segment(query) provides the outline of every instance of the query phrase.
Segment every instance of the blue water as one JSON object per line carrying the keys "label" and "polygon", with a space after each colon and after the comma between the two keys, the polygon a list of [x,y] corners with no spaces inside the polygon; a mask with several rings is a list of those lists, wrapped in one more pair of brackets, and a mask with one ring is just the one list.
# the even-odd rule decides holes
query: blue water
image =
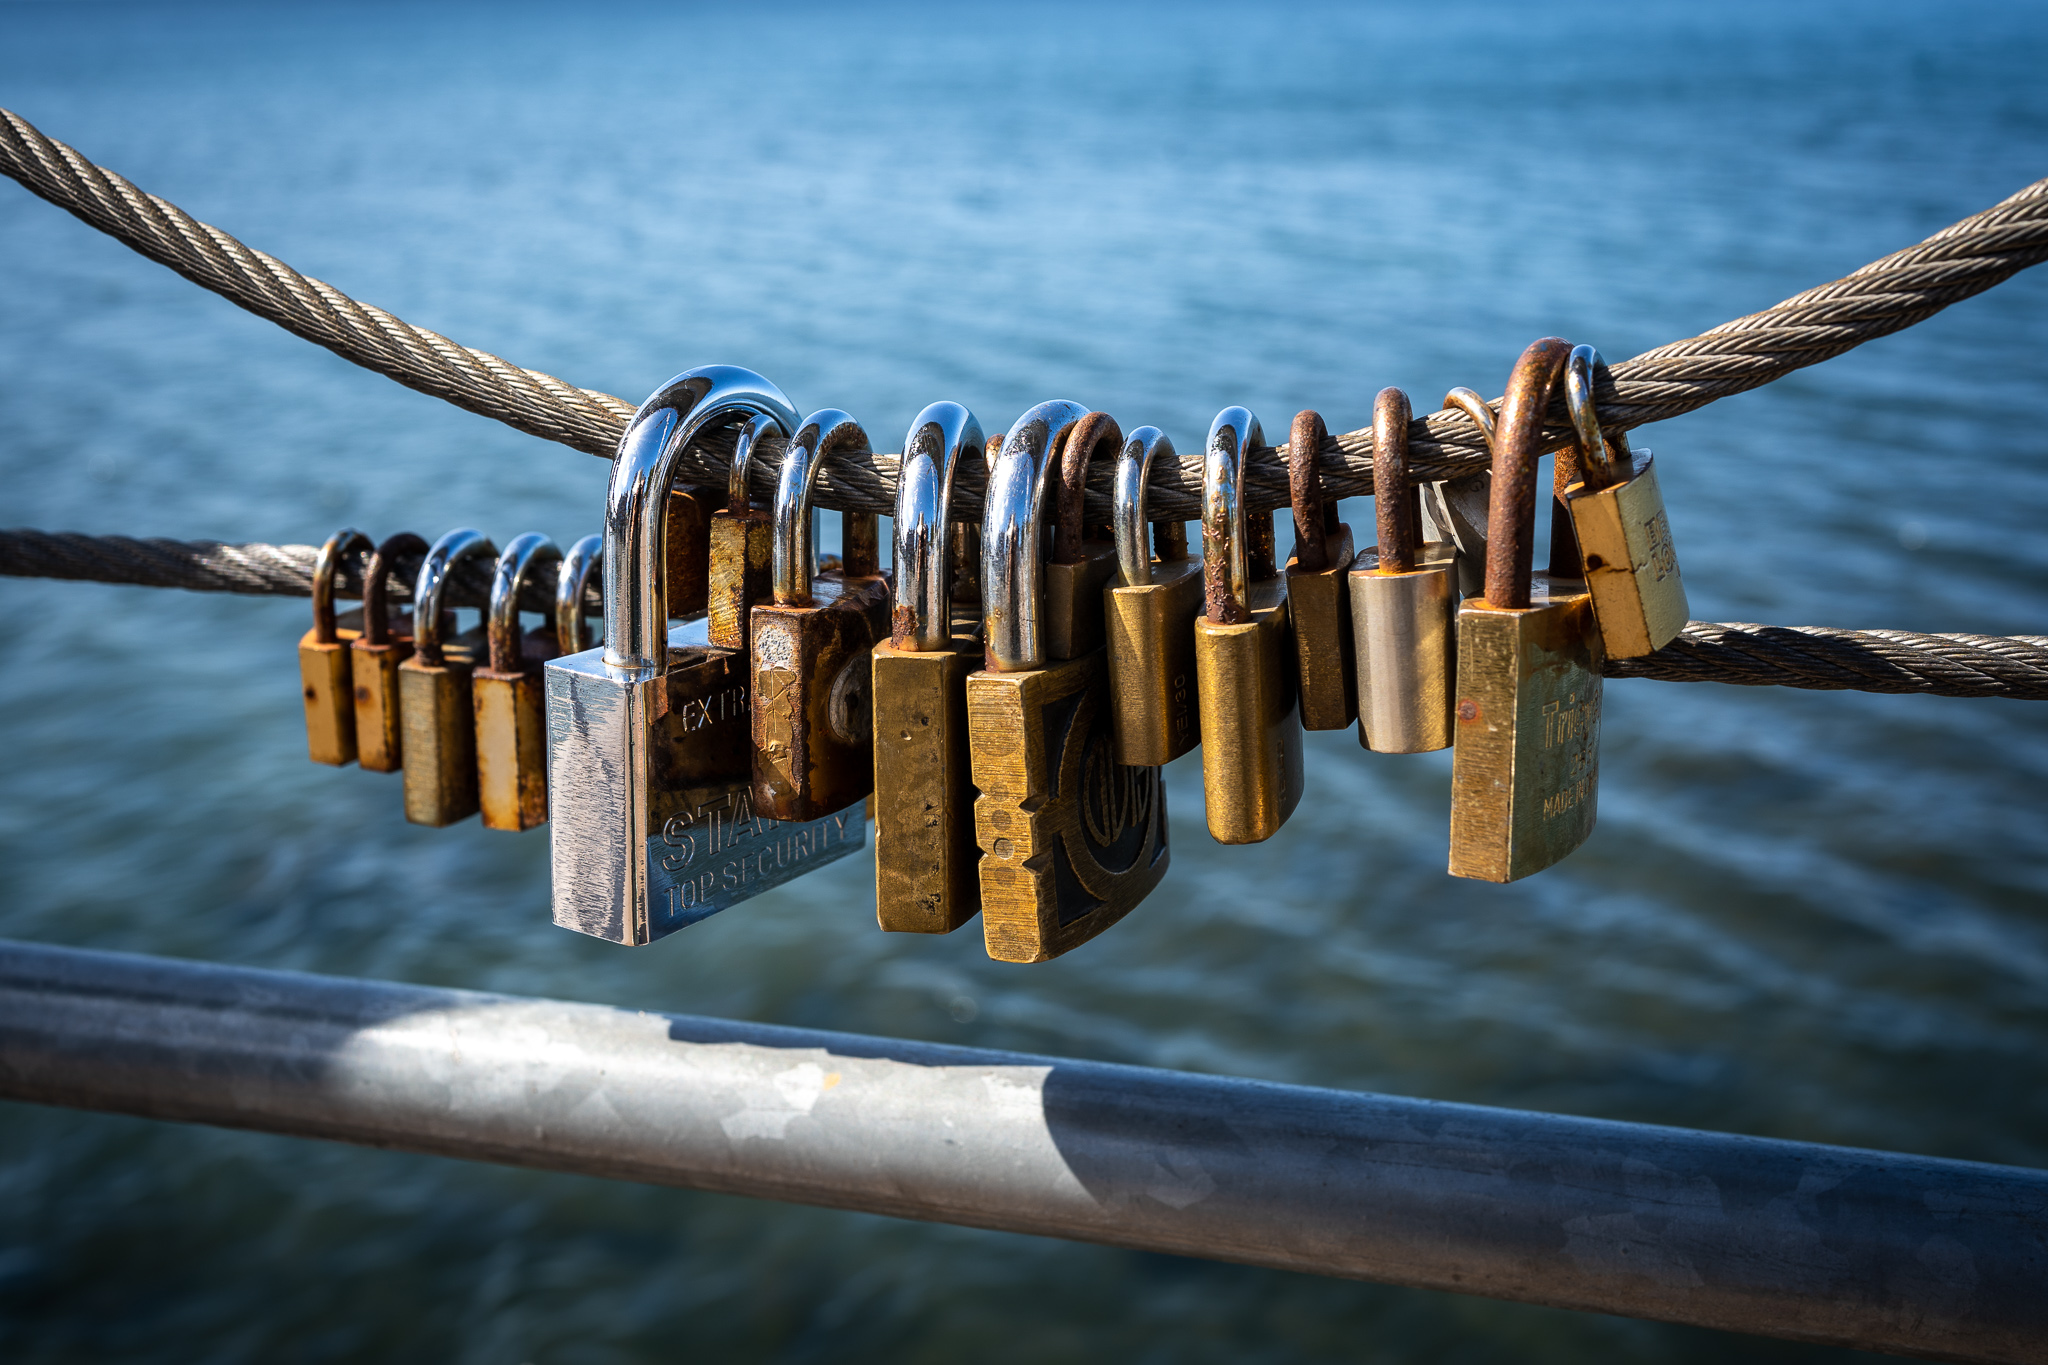
{"label": "blue water", "polygon": [[[1519,348],[1545,332],[1596,342],[1614,360],[1767,305],[1909,243],[2048,174],[2048,10],[2036,5],[1059,7],[0,7],[0,103],[206,220],[407,320],[633,401],[678,369],[716,359],[761,369],[805,407],[847,407],[889,448],[922,404],[956,397],[998,428],[1035,400],[1069,396],[1196,443],[1218,407],[1247,403],[1276,431],[1304,405],[1351,430],[1386,383],[1429,405],[1453,383],[1497,393]],[[545,836],[408,827],[393,778],[305,762],[293,658],[304,603],[7,580],[0,594],[0,936],[555,996],[2023,1164],[2048,1165],[2048,707],[1634,682],[1609,685],[1599,831],[1566,865],[1505,889],[1445,877],[1448,759],[1368,756],[1345,734],[1310,737],[1310,799],[1271,843],[1222,850],[1203,831],[1198,759],[1169,769],[1174,867],[1160,894],[1099,941],[1044,967],[990,964],[973,929],[938,941],[875,932],[864,856],[637,952],[550,927]],[[128,1119],[0,1106],[0,1350],[9,1360],[611,1362],[668,1360],[1647,1361],[1841,1356],[1676,1328],[1045,1241]],[[317,542],[338,526],[576,537],[597,528],[605,465],[401,389],[241,313],[15,188],[0,184],[0,524],[180,537]],[[2048,613],[2048,273],[2034,273],[1827,365],[1641,434],[1657,452],[1695,615],[1705,619],[2040,634]]]}

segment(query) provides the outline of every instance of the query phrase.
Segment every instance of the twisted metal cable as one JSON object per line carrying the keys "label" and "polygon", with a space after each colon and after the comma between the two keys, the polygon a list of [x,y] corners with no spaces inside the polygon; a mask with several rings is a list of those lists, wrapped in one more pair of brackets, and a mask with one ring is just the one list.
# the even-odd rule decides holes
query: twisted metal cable
{"label": "twisted metal cable", "polygon": [[[349,298],[95,165],[10,112],[0,109],[0,170],[51,202],[192,280],[361,366],[537,436],[610,458],[635,405],[471,349]],[[1676,416],[1911,325],[2048,257],[2048,179],[1907,249],[1774,306],[1616,364],[1598,392],[1602,418],[1623,429]],[[1410,470],[1421,481],[1482,472],[1488,462],[1478,429],[1462,413],[1438,412],[1411,425]],[[822,507],[888,514],[893,511],[896,457],[840,454],[828,458],[819,474],[815,502]],[[1195,520],[1200,516],[1201,459],[1198,452],[1155,465],[1147,509],[1154,519]],[[1372,434],[1369,428],[1333,436],[1319,453],[1331,497],[1370,495]],[[1283,448],[1254,452],[1246,468],[1246,496],[1255,510],[1287,505]],[[683,481],[723,488],[730,450],[707,441],[684,456]],[[771,439],[758,448],[751,477],[764,500],[775,484],[781,444]],[[980,516],[980,469],[969,461],[954,502],[963,520]],[[1087,515],[1099,521],[1111,517],[1108,466],[1091,471]],[[1557,449],[1569,440],[1560,397],[1543,449]]]}

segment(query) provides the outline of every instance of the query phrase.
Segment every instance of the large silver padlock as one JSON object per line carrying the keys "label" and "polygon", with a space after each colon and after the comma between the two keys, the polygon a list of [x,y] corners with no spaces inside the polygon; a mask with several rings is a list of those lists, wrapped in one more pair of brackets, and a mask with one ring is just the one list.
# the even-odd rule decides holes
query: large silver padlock
{"label": "large silver padlock", "polygon": [[866,841],[859,806],[811,821],[781,822],[757,816],[752,800],[748,658],[743,652],[684,642],[681,629],[672,636],[665,611],[665,518],[678,460],[694,440],[764,415],[793,432],[796,410],[773,384],[744,368],[716,365],[691,370],[668,382],[641,406],[621,439],[609,486],[604,536],[602,646],[546,664],[554,923],[615,942],[642,945],[853,851]]}

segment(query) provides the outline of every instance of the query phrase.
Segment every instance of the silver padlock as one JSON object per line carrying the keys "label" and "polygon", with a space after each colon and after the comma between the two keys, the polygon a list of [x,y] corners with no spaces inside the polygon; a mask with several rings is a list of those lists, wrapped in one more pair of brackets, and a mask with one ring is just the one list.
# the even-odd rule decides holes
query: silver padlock
{"label": "silver padlock", "polygon": [[693,441],[764,415],[793,431],[797,413],[775,385],[744,368],[716,365],[691,370],[668,382],[641,406],[621,439],[608,490],[603,563],[604,642],[601,647],[549,662],[546,669],[554,923],[629,946],[645,944],[856,850],[866,839],[859,806],[803,823],[757,817],[751,797],[750,703],[746,654],[671,638],[665,612],[665,517],[678,460]]}

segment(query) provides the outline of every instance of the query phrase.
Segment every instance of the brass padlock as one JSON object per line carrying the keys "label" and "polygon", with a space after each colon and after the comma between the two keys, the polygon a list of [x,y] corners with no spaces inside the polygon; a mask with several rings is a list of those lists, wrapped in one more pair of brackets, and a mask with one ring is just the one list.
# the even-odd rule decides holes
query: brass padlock
{"label": "brass padlock", "polygon": [[1153,546],[1147,546],[1146,492],[1155,459],[1177,460],[1171,439],[1156,427],[1144,426],[1131,433],[1118,456],[1112,494],[1119,580],[1104,591],[1104,616],[1118,760],[1130,766],[1160,766],[1194,749],[1200,739],[1193,624],[1203,611],[1202,561],[1189,555],[1184,523],[1162,521],[1152,530]]}
{"label": "brass padlock", "polygon": [[373,546],[363,533],[352,528],[338,532],[324,543],[316,557],[312,580],[313,626],[299,642],[299,659],[309,756],[316,763],[341,766],[356,760],[357,744],[349,666],[350,646],[360,631],[338,624],[334,595],[334,579],[344,557],[369,557]]}
{"label": "brass padlock", "polygon": [[[1373,473],[1377,543],[1359,554],[1350,568],[1349,583],[1356,646],[1361,745],[1381,753],[1421,753],[1451,746],[1458,603],[1456,546],[1447,542],[1417,543],[1421,526],[1419,489],[1409,486],[1407,467],[1410,404],[1403,390],[1384,388],[1375,400]],[[1483,428],[1492,430],[1489,410]]]}
{"label": "brass padlock", "polygon": [[749,417],[738,429],[729,475],[728,506],[711,515],[709,530],[709,598],[707,612],[707,637],[712,646],[745,651],[749,647],[752,606],[770,600],[772,589],[773,513],[752,505],[748,483],[751,460],[760,438],[773,433],[786,438],[791,434],[776,415],[762,414]]}
{"label": "brass padlock", "polygon": [[1346,579],[1354,556],[1351,528],[1338,520],[1338,500],[1324,498],[1317,459],[1328,432],[1321,414],[1307,409],[1296,414],[1291,428],[1288,467],[1295,547],[1286,567],[1286,597],[1295,650],[1301,726],[1308,730],[1344,729],[1356,719],[1356,663]]}
{"label": "brass padlock", "polygon": [[1270,513],[1246,516],[1242,500],[1243,463],[1252,448],[1265,443],[1258,419],[1243,407],[1231,407],[1218,414],[1208,436],[1204,463],[1203,528],[1206,612],[1194,625],[1207,823],[1213,837],[1226,844],[1256,843],[1271,837],[1294,811],[1303,791],[1302,733],[1296,694],[1294,647],[1290,637],[1287,584],[1274,565]]}
{"label": "brass padlock", "polygon": [[874,737],[871,701],[871,652],[877,640],[889,638],[889,583],[879,572],[876,517],[870,513],[842,512],[843,564],[837,572],[817,572],[812,549],[812,492],[818,468],[836,450],[872,453],[865,430],[845,412],[826,408],[807,417],[786,446],[774,505],[773,602],[756,606],[751,613],[754,801],[762,814],[785,820],[813,820],[861,801],[874,789]]}
{"label": "brass padlock", "polygon": [[1086,414],[1077,403],[1054,401],[1034,406],[1010,428],[989,478],[981,535],[985,668],[967,678],[971,777],[981,794],[975,804],[985,947],[995,960],[1032,963],[1058,956],[1115,924],[1157,885],[1169,864],[1164,788],[1157,767],[1123,765],[1116,758],[1106,657],[1099,648],[1067,661],[1050,658],[1045,618],[1043,532],[1051,482],[1062,474],[1065,445]]}
{"label": "brass padlock", "polygon": [[575,541],[558,566],[554,610],[557,649],[556,657],[581,653],[593,647],[594,641],[589,626],[590,613],[588,599],[591,577],[602,566],[603,536],[592,534]]}
{"label": "brass padlock", "polygon": [[894,603],[888,640],[873,646],[872,687],[876,761],[874,778],[875,858],[878,924],[886,931],[948,933],[979,913],[981,897],[967,738],[966,679],[979,662],[979,631],[971,616],[956,625],[951,497],[962,459],[982,460],[983,432],[973,413],[958,403],[938,402],[919,412],[904,440],[893,526]]}
{"label": "brass padlock", "polygon": [[1459,609],[1452,810],[1449,870],[1453,875],[1497,882],[1513,881],[1552,865],[1582,844],[1594,826],[1597,792],[1598,731],[1602,693],[1600,638],[1585,583],[1555,573],[1532,573],[1533,518],[1537,502],[1536,469],[1545,411],[1566,365],[1570,343],[1545,337],[1524,350],[1511,376],[1501,411],[1493,454],[1484,597],[1466,600]]}
{"label": "brass padlock", "polygon": [[1061,448],[1052,554],[1045,568],[1045,648],[1051,659],[1074,659],[1105,647],[1104,592],[1118,572],[1118,548],[1107,527],[1091,528],[1085,523],[1084,508],[1087,469],[1099,454],[1113,463],[1124,443],[1120,427],[1108,413],[1091,411],[1075,424]]}
{"label": "brass padlock", "polygon": [[364,576],[363,631],[351,646],[351,672],[359,764],[366,770],[388,773],[401,770],[403,759],[403,736],[399,668],[413,654],[412,619],[410,608],[391,609],[387,587],[393,572],[404,573],[401,563],[423,559],[430,546],[417,534],[402,532],[387,538],[377,549]]}
{"label": "brass padlock", "polygon": [[747,655],[672,638],[666,615],[666,494],[682,454],[698,436],[731,428],[753,416],[775,415],[794,428],[797,416],[779,390],[757,374],[733,366],[707,366],[678,375],[641,406],[621,439],[609,485],[604,538],[604,645],[546,664],[553,913],[557,925],[623,944],[643,945],[862,847],[866,830],[857,810],[797,824],[765,819],[753,806]]}
{"label": "brass padlock", "polygon": [[510,542],[499,558],[486,611],[487,659],[472,675],[479,796],[484,827],[518,832],[536,827],[547,820],[546,744],[543,666],[557,651],[554,626],[527,633],[520,628],[519,596],[539,566],[562,561],[561,550],[542,533],[524,533]]}
{"label": "brass padlock", "polygon": [[1594,347],[1575,346],[1566,365],[1567,406],[1577,435],[1580,479],[1563,493],[1583,558],[1583,569],[1607,658],[1631,658],[1653,653],[1679,636],[1690,615],[1651,451],[1632,451],[1621,431],[1606,437],[1598,420],[1593,395],[1595,376],[1607,368]]}
{"label": "brass padlock", "polygon": [[471,559],[496,557],[495,545],[479,531],[464,528],[449,532],[430,548],[418,572],[413,599],[414,653],[398,667],[403,734],[405,816],[414,823],[437,827],[453,824],[478,812],[479,801],[472,675],[484,652],[485,632],[481,626],[452,639],[448,634],[454,612],[443,607],[446,583],[457,566]]}

